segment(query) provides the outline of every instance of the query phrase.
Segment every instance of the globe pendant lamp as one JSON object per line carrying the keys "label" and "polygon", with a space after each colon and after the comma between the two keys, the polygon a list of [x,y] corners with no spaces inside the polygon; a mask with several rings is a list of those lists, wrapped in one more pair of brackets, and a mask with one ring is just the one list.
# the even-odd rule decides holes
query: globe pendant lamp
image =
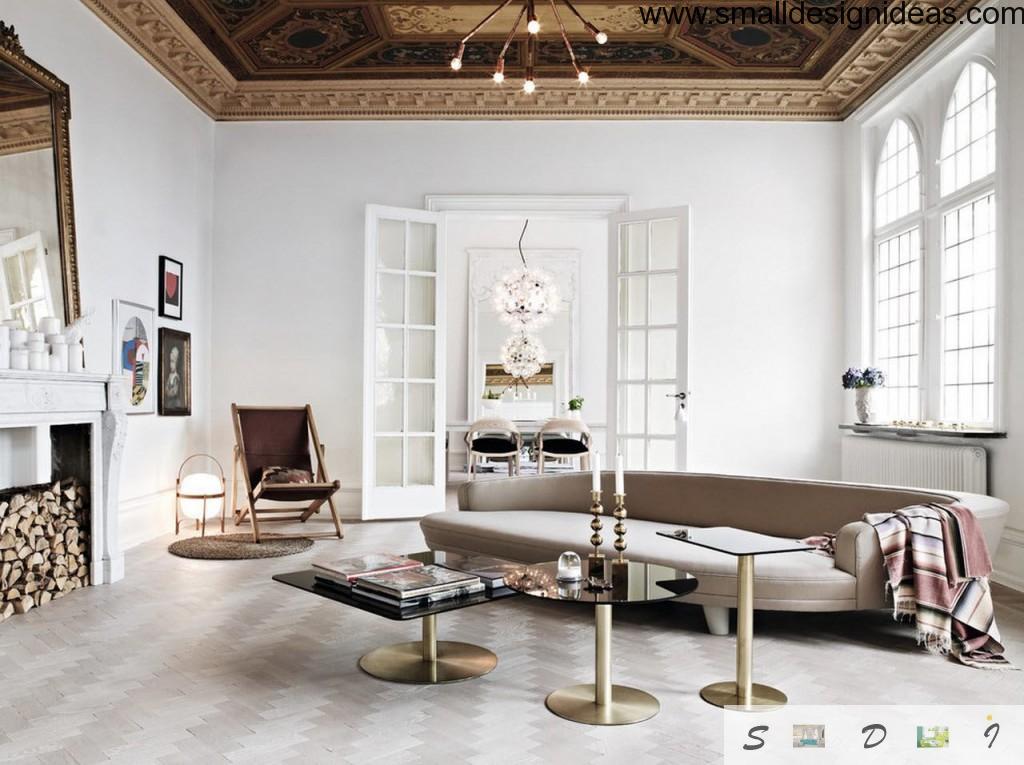
{"label": "globe pendant lamp", "polygon": [[523,332],[510,336],[503,345],[501,351],[501,360],[504,371],[517,380],[517,385],[521,380],[524,384],[528,379],[540,373],[546,352],[541,342],[535,337]]}
{"label": "globe pendant lamp", "polygon": [[522,241],[530,220],[527,220],[521,233],[518,246],[523,268],[506,273],[498,279],[492,289],[494,308],[502,322],[517,332],[524,333],[542,328],[552,321],[560,306],[560,296],[556,283],[550,274],[542,270],[529,268],[522,249]]}

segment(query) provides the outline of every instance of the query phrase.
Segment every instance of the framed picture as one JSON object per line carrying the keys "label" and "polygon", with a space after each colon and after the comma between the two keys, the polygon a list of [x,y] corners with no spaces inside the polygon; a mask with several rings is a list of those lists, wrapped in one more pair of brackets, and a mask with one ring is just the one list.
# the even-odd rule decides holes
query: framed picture
{"label": "framed picture", "polygon": [[183,267],[182,263],[166,256],[160,256],[159,263],[159,316],[180,320],[182,316],[182,285]]}
{"label": "framed picture", "polygon": [[156,351],[155,313],[154,308],[126,301],[115,300],[113,304],[113,374],[122,374],[131,378],[131,391],[128,414],[151,414],[155,412],[157,394],[154,388]]}
{"label": "framed picture", "polygon": [[191,337],[189,333],[166,328],[159,328],[159,344],[160,348],[159,365],[158,411],[161,416],[191,416]]}

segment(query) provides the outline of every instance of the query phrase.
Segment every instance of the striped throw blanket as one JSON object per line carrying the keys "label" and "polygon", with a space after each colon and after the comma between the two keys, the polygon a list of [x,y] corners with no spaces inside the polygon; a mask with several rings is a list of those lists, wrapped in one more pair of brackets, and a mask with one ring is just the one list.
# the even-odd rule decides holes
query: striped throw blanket
{"label": "striped throw blanket", "polygon": [[927,504],[908,507],[893,513],[866,514],[864,518],[877,532],[888,576],[888,586],[894,596],[894,615],[897,619],[913,617],[916,622],[918,642],[934,653],[951,654],[966,666],[989,669],[1014,668],[1002,655],[1004,651],[996,625],[988,579],[992,566],[983,536],[972,513],[960,505]]}

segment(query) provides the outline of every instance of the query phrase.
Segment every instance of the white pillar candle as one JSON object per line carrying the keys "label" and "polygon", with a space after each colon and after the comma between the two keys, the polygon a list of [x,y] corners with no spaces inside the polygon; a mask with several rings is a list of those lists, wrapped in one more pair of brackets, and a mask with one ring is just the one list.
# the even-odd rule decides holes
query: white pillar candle
{"label": "white pillar candle", "polygon": [[601,491],[601,456],[599,452],[595,452],[593,455],[592,466],[592,491]]}
{"label": "white pillar candle", "polygon": [[624,467],[623,456],[617,453],[615,467],[615,493],[620,494],[624,494]]}
{"label": "white pillar candle", "polygon": [[84,369],[84,349],[81,343],[74,343],[68,346],[69,351],[68,362],[68,371],[74,373],[82,373]]}
{"label": "white pillar candle", "polygon": [[27,370],[29,367],[29,351],[22,346],[17,348],[12,348],[10,352],[10,365],[13,370]]}
{"label": "white pillar candle", "polygon": [[69,346],[63,343],[51,345],[51,371],[69,372]]}
{"label": "white pillar candle", "polygon": [[0,342],[0,370],[10,369],[10,353],[11,349],[9,344],[5,342]]}
{"label": "white pillar candle", "polygon": [[29,351],[28,368],[34,371],[50,371],[50,366],[48,354],[42,351]]}
{"label": "white pillar candle", "polygon": [[38,327],[39,331],[45,334],[58,334],[61,330],[61,320],[55,317],[50,316],[48,317],[44,317],[39,320]]}

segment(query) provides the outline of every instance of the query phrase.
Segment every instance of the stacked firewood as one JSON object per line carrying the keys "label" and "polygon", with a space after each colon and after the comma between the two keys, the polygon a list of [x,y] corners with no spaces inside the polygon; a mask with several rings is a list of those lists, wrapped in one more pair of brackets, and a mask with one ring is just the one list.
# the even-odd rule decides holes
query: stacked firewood
{"label": "stacked firewood", "polygon": [[0,623],[13,614],[22,614],[89,583],[88,504],[85,487],[74,478],[49,485],[18,490],[0,495]]}

